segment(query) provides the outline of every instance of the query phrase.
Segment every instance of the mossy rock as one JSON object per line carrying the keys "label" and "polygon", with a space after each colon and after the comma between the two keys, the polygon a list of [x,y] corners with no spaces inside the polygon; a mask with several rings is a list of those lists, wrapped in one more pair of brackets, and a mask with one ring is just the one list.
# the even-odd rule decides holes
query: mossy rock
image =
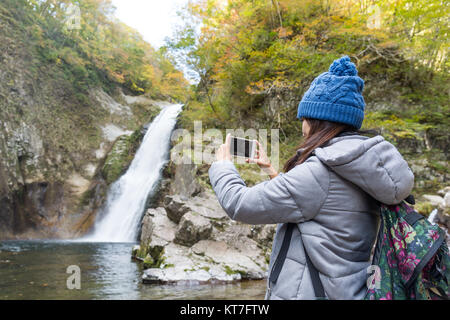
{"label": "mossy rock", "polygon": [[167,268],[174,267],[174,265],[169,264],[165,264],[164,249],[163,247],[159,246],[155,246],[153,247],[147,248],[146,252],[148,252],[144,259],[143,264],[144,269],[153,268]]}
{"label": "mossy rock", "polygon": [[157,261],[161,259],[164,253],[164,247],[159,245],[156,245],[148,248],[148,252],[151,256],[153,259]]}
{"label": "mossy rock", "polygon": [[137,245],[133,247],[132,250],[132,258],[137,258],[139,257],[139,253],[141,249],[141,246]]}
{"label": "mossy rock", "polygon": [[104,165],[101,172],[103,177],[108,185],[115,181],[127,170],[131,163],[139,146],[141,143],[144,136],[141,129],[137,129],[133,134],[129,135],[124,135],[119,137],[114,144],[105,161]]}
{"label": "mossy rock", "polygon": [[227,275],[240,274],[242,276],[244,276],[248,273],[242,270],[235,270],[230,267],[227,265],[225,265],[224,268]]}
{"label": "mossy rock", "polygon": [[151,257],[152,256],[148,254],[145,258],[143,262],[143,265],[144,269],[152,268],[155,264],[155,260]]}
{"label": "mossy rock", "polygon": [[145,258],[148,254],[148,248],[144,246],[140,245],[136,252],[133,252],[133,253],[136,258],[145,259]]}

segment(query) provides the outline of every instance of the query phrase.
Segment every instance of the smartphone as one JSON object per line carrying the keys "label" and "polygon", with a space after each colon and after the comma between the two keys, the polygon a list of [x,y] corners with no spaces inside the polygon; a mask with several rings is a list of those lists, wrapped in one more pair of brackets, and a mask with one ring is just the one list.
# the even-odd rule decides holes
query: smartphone
{"label": "smartphone", "polygon": [[251,140],[235,137],[231,137],[230,150],[231,155],[247,158],[254,158],[256,150],[256,140]]}

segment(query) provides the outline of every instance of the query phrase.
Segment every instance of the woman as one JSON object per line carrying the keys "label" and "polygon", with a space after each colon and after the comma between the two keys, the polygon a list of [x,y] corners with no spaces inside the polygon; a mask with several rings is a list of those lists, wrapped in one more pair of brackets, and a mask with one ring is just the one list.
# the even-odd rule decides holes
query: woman
{"label": "woman", "polygon": [[356,66],[346,56],[333,62],[329,70],[315,79],[299,104],[297,117],[303,120],[302,130],[305,138],[296,154],[285,164],[284,173],[277,174],[261,149],[253,161],[257,163],[270,175],[271,179],[248,189],[231,161],[229,149],[229,137],[216,153],[217,161],[212,164],[209,173],[211,183],[221,205],[232,219],[251,224],[278,224],[274,239],[269,267],[270,275],[280,250],[289,223],[295,223],[284,263],[275,284],[268,282],[267,299],[314,299],[315,295],[304,249],[308,254],[310,261],[318,272],[327,299],[362,299],[366,291],[367,268],[370,264],[370,253],[377,234],[379,203],[392,204],[399,203],[409,195],[413,187],[414,177],[408,165],[394,146],[379,136],[368,138],[356,133],[363,123],[365,105],[362,93],[364,82],[357,74]]}

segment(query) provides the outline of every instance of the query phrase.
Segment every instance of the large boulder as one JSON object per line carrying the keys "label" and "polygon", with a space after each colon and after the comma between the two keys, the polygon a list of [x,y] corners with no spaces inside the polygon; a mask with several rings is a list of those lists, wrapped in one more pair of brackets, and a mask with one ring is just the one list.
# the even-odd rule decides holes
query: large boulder
{"label": "large boulder", "polygon": [[235,248],[223,241],[207,240],[201,240],[190,248],[173,243],[168,244],[165,248],[163,262],[158,268],[149,268],[144,271],[143,282],[148,284],[163,283],[187,283],[191,284],[223,282],[227,282],[248,279],[263,279],[266,275],[267,271],[267,267],[262,257],[258,257],[258,251],[253,249],[253,254],[255,259]]}
{"label": "large boulder", "polygon": [[[248,250],[243,251],[231,246],[227,243],[223,241],[203,240],[195,244],[192,248],[192,252],[198,255],[211,259],[214,263],[222,265],[225,271],[229,274],[239,273],[243,279],[262,279],[265,275],[265,271],[262,266],[264,265],[264,260],[258,258],[259,254],[258,253],[256,244],[252,247],[241,246],[241,249],[245,248]],[[247,243],[251,242],[250,238]]]}
{"label": "large boulder", "polygon": [[164,199],[164,205],[167,212],[167,215],[169,219],[176,223],[179,223],[182,217],[185,213],[189,211],[189,207],[185,204],[187,199],[188,198],[177,195],[167,195]]}
{"label": "large boulder", "polygon": [[439,206],[442,203],[443,199],[443,198],[437,195],[423,195],[422,197],[427,201],[431,203],[431,205],[435,206]]}
{"label": "large boulder", "polygon": [[197,242],[201,240],[208,239],[211,234],[212,230],[212,226],[210,221],[199,214],[194,212],[189,212],[184,214],[180,221],[178,228],[176,232],[174,242],[182,245],[191,246]]}
{"label": "large boulder", "polygon": [[241,280],[243,276],[238,272],[230,272],[230,269],[219,263],[214,263],[208,258],[204,256],[194,254],[192,250],[178,244],[172,243],[166,246],[164,256],[164,263],[158,268],[151,268],[144,270],[143,278],[143,282],[149,284],[160,283],[181,283],[196,284],[209,282],[227,282]]}
{"label": "large boulder", "polygon": [[216,196],[208,192],[206,192],[201,195],[189,198],[178,195],[167,195],[164,199],[164,207],[166,210],[169,218],[176,223],[180,221],[182,216],[189,211],[195,212],[206,218],[207,218],[216,222],[228,220],[228,217],[218,202]]}
{"label": "large boulder", "polygon": [[142,220],[141,229],[140,244],[139,248],[133,248],[133,257],[138,260],[144,261],[144,267],[158,267],[163,263],[164,248],[174,240],[177,225],[168,219],[166,212],[164,208],[157,208],[155,209],[149,209],[144,216]]}

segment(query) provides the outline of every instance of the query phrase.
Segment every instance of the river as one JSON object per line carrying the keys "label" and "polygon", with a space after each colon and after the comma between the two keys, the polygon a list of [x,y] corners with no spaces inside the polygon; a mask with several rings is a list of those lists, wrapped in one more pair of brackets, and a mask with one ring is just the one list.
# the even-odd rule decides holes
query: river
{"label": "river", "polygon": [[[106,243],[59,241],[1,241],[0,246],[0,300],[11,299],[42,299],[46,300],[61,299],[71,300],[110,299],[116,300],[127,299],[131,300],[148,299],[264,299],[265,281],[246,281],[229,284],[175,285],[150,285],[141,283],[142,269],[140,264],[131,260],[131,249],[134,243]],[[81,289],[67,289],[67,279],[72,275],[67,273],[67,266],[78,265],[81,271]]]}

